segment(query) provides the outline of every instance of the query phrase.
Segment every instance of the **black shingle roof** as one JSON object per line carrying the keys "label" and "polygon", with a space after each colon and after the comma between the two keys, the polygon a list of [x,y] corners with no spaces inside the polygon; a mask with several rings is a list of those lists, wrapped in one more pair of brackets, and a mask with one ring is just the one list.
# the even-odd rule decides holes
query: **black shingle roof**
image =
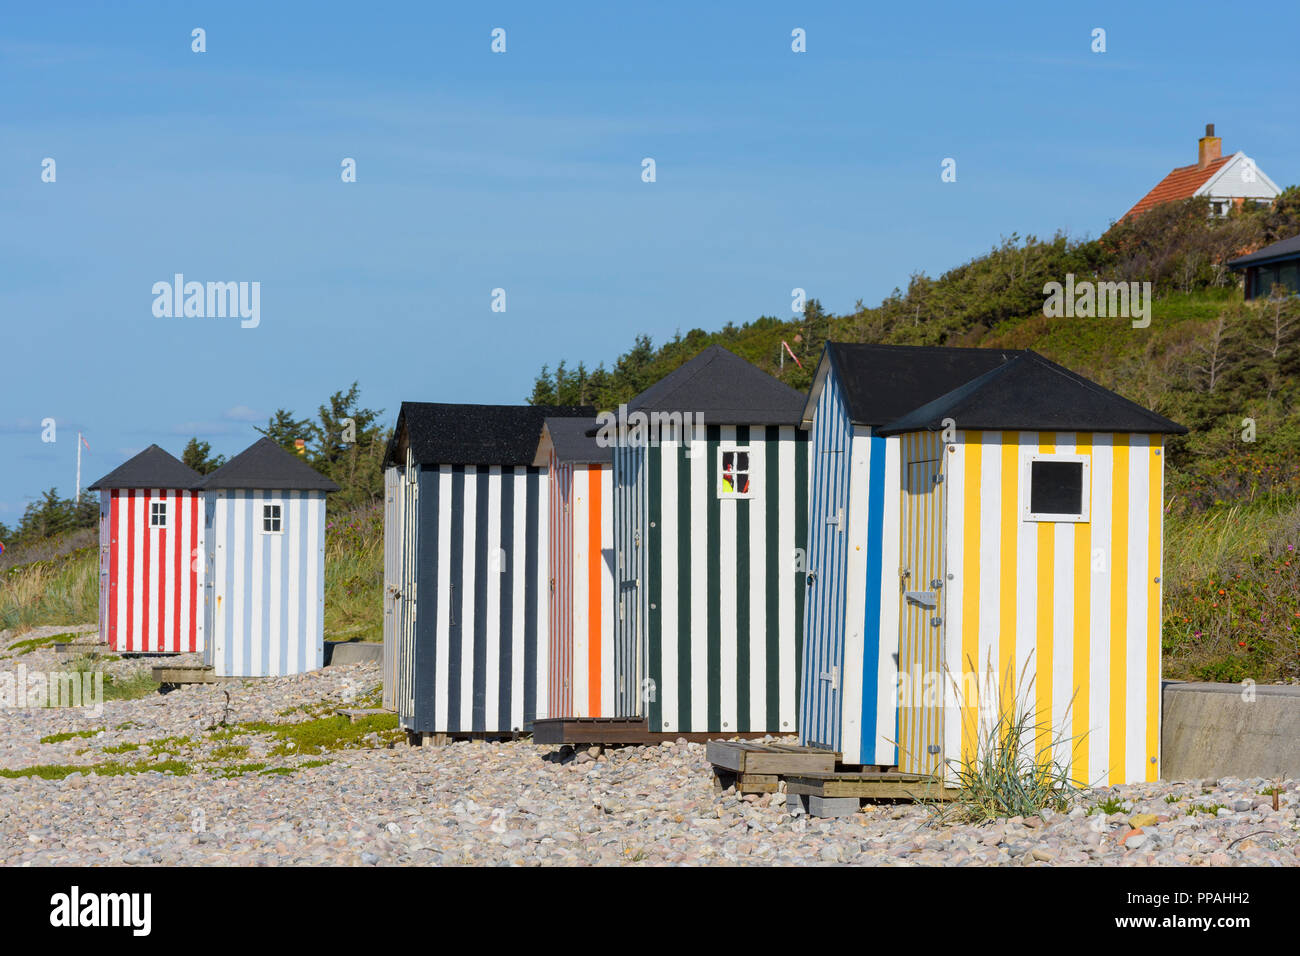
{"label": "black shingle roof", "polygon": [[827,362],[833,370],[842,389],[850,420],[856,424],[874,426],[882,425],[1023,354],[1021,350],[827,343],[803,416],[803,422],[811,422]]}
{"label": "black shingle roof", "polygon": [[940,430],[944,419],[951,418],[958,428],[974,430],[1100,432],[1186,434],[1186,428],[1028,350],[971,381],[881,427],[875,434],[886,435],[912,431]]}
{"label": "black shingle roof", "polygon": [[[545,420],[543,435],[548,436],[559,461],[565,463],[598,464],[613,463],[613,448],[598,441],[593,431],[597,426],[596,420],[589,418],[569,418],[549,417]],[[536,464],[545,464],[546,460],[540,456],[545,443],[544,439],[539,443]]]}
{"label": "black shingle roof", "polygon": [[1300,234],[1271,244],[1253,253],[1230,260],[1227,265],[1232,269],[1238,269],[1253,265],[1280,259],[1300,258]]}
{"label": "black shingle roof", "polygon": [[415,461],[420,464],[479,465],[519,466],[533,464],[543,423],[548,417],[594,419],[596,410],[590,406],[540,406],[486,405],[403,402],[385,459],[387,463],[405,464],[394,459],[398,441],[404,430]]}
{"label": "black shingle roof", "polygon": [[201,475],[154,443],[150,446],[89,486],[87,490],[134,488],[190,489],[201,479]]}
{"label": "black shingle roof", "polygon": [[269,438],[264,437],[198,482],[198,487],[204,490],[219,489],[304,490],[330,492],[338,490],[339,486],[313,468],[300,458],[284,449]]}
{"label": "black shingle roof", "polygon": [[804,395],[720,346],[711,346],[628,402],[628,411],[697,413],[703,415],[705,424],[772,425],[798,425],[804,402]]}

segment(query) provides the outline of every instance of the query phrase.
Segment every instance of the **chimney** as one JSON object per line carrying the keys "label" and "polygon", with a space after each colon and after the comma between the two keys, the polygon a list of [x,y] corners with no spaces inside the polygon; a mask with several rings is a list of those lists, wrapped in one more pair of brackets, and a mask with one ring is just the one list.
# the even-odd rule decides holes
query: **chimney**
{"label": "chimney", "polygon": [[1198,168],[1203,169],[1207,168],[1211,163],[1220,159],[1222,155],[1221,148],[1221,138],[1215,136],[1214,123],[1206,124],[1205,136],[1198,140]]}

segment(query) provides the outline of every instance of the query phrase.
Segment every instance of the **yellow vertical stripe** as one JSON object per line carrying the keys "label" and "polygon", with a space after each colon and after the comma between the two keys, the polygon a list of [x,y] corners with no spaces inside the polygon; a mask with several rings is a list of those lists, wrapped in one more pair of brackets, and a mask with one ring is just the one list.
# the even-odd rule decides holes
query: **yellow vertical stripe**
{"label": "yellow vertical stripe", "polygon": [[[977,674],[985,662],[979,660],[980,565],[982,433],[975,431],[965,433],[960,437],[965,457],[963,500],[963,521],[962,601],[962,647],[958,679],[964,695],[972,685],[965,678],[966,673]],[[961,753],[964,758],[974,758],[979,699],[967,694],[963,704]]]}
{"label": "yellow vertical stripe", "polygon": [[1163,492],[1162,481],[1162,437],[1158,435],[1150,435],[1148,510],[1148,551],[1149,559],[1147,648],[1146,729],[1146,781],[1158,780],[1159,766],[1157,759],[1159,752],[1160,707],[1161,627],[1162,623],[1161,602],[1163,576],[1162,547]]}
{"label": "yellow vertical stripe", "polygon": [[1014,694],[1016,684],[1015,665],[1016,645],[1017,544],[1020,509],[1018,490],[1019,466],[1018,433],[1005,431],[1002,440],[1001,481],[1001,528],[999,584],[1000,605],[999,618],[999,686],[1003,690]]}
{"label": "yellow vertical stripe", "polygon": [[1111,600],[1110,661],[1109,782],[1113,785],[1123,783],[1125,776],[1126,698],[1126,637],[1128,606],[1129,472],[1129,435],[1115,434],[1114,439],[1111,484],[1113,499],[1110,564]]}
{"label": "yellow vertical stripe", "polygon": [[[1091,551],[1091,486],[1083,489],[1089,509],[1090,521],[1078,523],[1075,527],[1074,572],[1074,601],[1073,670],[1075,686],[1072,690],[1074,697],[1071,708],[1072,724],[1070,732],[1073,738],[1072,769],[1075,781],[1085,785],[1088,781],[1088,741],[1086,735],[1089,725],[1090,677],[1091,589],[1092,568]],[[1076,453],[1092,457],[1092,435],[1081,432],[1076,438]],[[1088,471],[1092,476],[1091,464]]]}
{"label": "yellow vertical stripe", "polygon": [[[1035,695],[1035,721],[1041,729],[1036,736],[1036,750],[1047,745],[1057,716],[1053,712],[1053,657],[1055,556],[1054,539],[1056,527],[1055,522],[1039,522],[1036,535],[1037,559],[1037,582],[1034,681]],[[1055,453],[1055,433],[1042,431],[1039,435],[1038,453],[1043,454]]]}

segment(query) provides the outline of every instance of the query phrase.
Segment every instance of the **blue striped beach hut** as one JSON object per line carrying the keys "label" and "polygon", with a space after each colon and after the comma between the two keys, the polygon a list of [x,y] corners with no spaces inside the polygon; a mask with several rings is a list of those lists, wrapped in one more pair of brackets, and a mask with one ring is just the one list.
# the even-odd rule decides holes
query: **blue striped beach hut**
{"label": "blue striped beach hut", "polygon": [[841,751],[843,762],[932,775],[972,752],[980,722],[997,714],[1017,687],[1025,687],[1035,717],[1078,741],[1059,754],[1088,782],[1154,780],[1157,766],[1161,533],[1161,437],[1185,429],[1029,351],[831,344],[823,352],[802,418],[813,442],[807,614],[800,741]]}
{"label": "blue striped beach hut", "polygon": [[388,517],[401,516],[400,571],[389,570],[400,582],[393,627],[397,660],[395,700],[400,725],[412,735],[497,735],[528,731],[535,719],[547,713],[549,469],[533,464],[543,424],[548,417],[595,417],[592,407],[514,406],[403,402],[385,457],[385,468],[400,468],[401,493]]}
{"label": "blue striped beach hut", "polygon": [[326,495],[339,487],[270,439],[264,437],[195,485],[203,496],[206,581],[204,658],[218,676],[263,677],[303,673],[323,666],[324,559]]}

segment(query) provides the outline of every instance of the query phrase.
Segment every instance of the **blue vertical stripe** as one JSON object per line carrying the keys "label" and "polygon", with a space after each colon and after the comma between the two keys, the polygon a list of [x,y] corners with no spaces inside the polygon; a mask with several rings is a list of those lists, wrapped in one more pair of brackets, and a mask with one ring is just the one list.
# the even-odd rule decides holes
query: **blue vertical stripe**
{"label": "blue vertical stripe", "polygon": [[[808,570],[816,574],[805,601],[802,688],[799,729],[801,742],[840,749],[842,729],[842,691],[844,658],[846,579],[848,556],[848,524],[851,505],[849,495],[852,461],[852,428],[834,371],[829,371],[819,398],[812,429],[812,474],[810,480],[809,519],[807,550]],[[833,689],[830,673],[837,674],[837,687]]]}
{"label": "blue vertical stripe", "polygon": [[880,645],[880,626],[883,594],[881,589],[883,550],[883,526],[885,503],[885,479],[886,439],[872,434],[869,440],[870,454],[868,500],[867,561],[865,587],[865,609],[863,625],[863,660],[861,734],[861,752],[864,762],[874,762]]}

